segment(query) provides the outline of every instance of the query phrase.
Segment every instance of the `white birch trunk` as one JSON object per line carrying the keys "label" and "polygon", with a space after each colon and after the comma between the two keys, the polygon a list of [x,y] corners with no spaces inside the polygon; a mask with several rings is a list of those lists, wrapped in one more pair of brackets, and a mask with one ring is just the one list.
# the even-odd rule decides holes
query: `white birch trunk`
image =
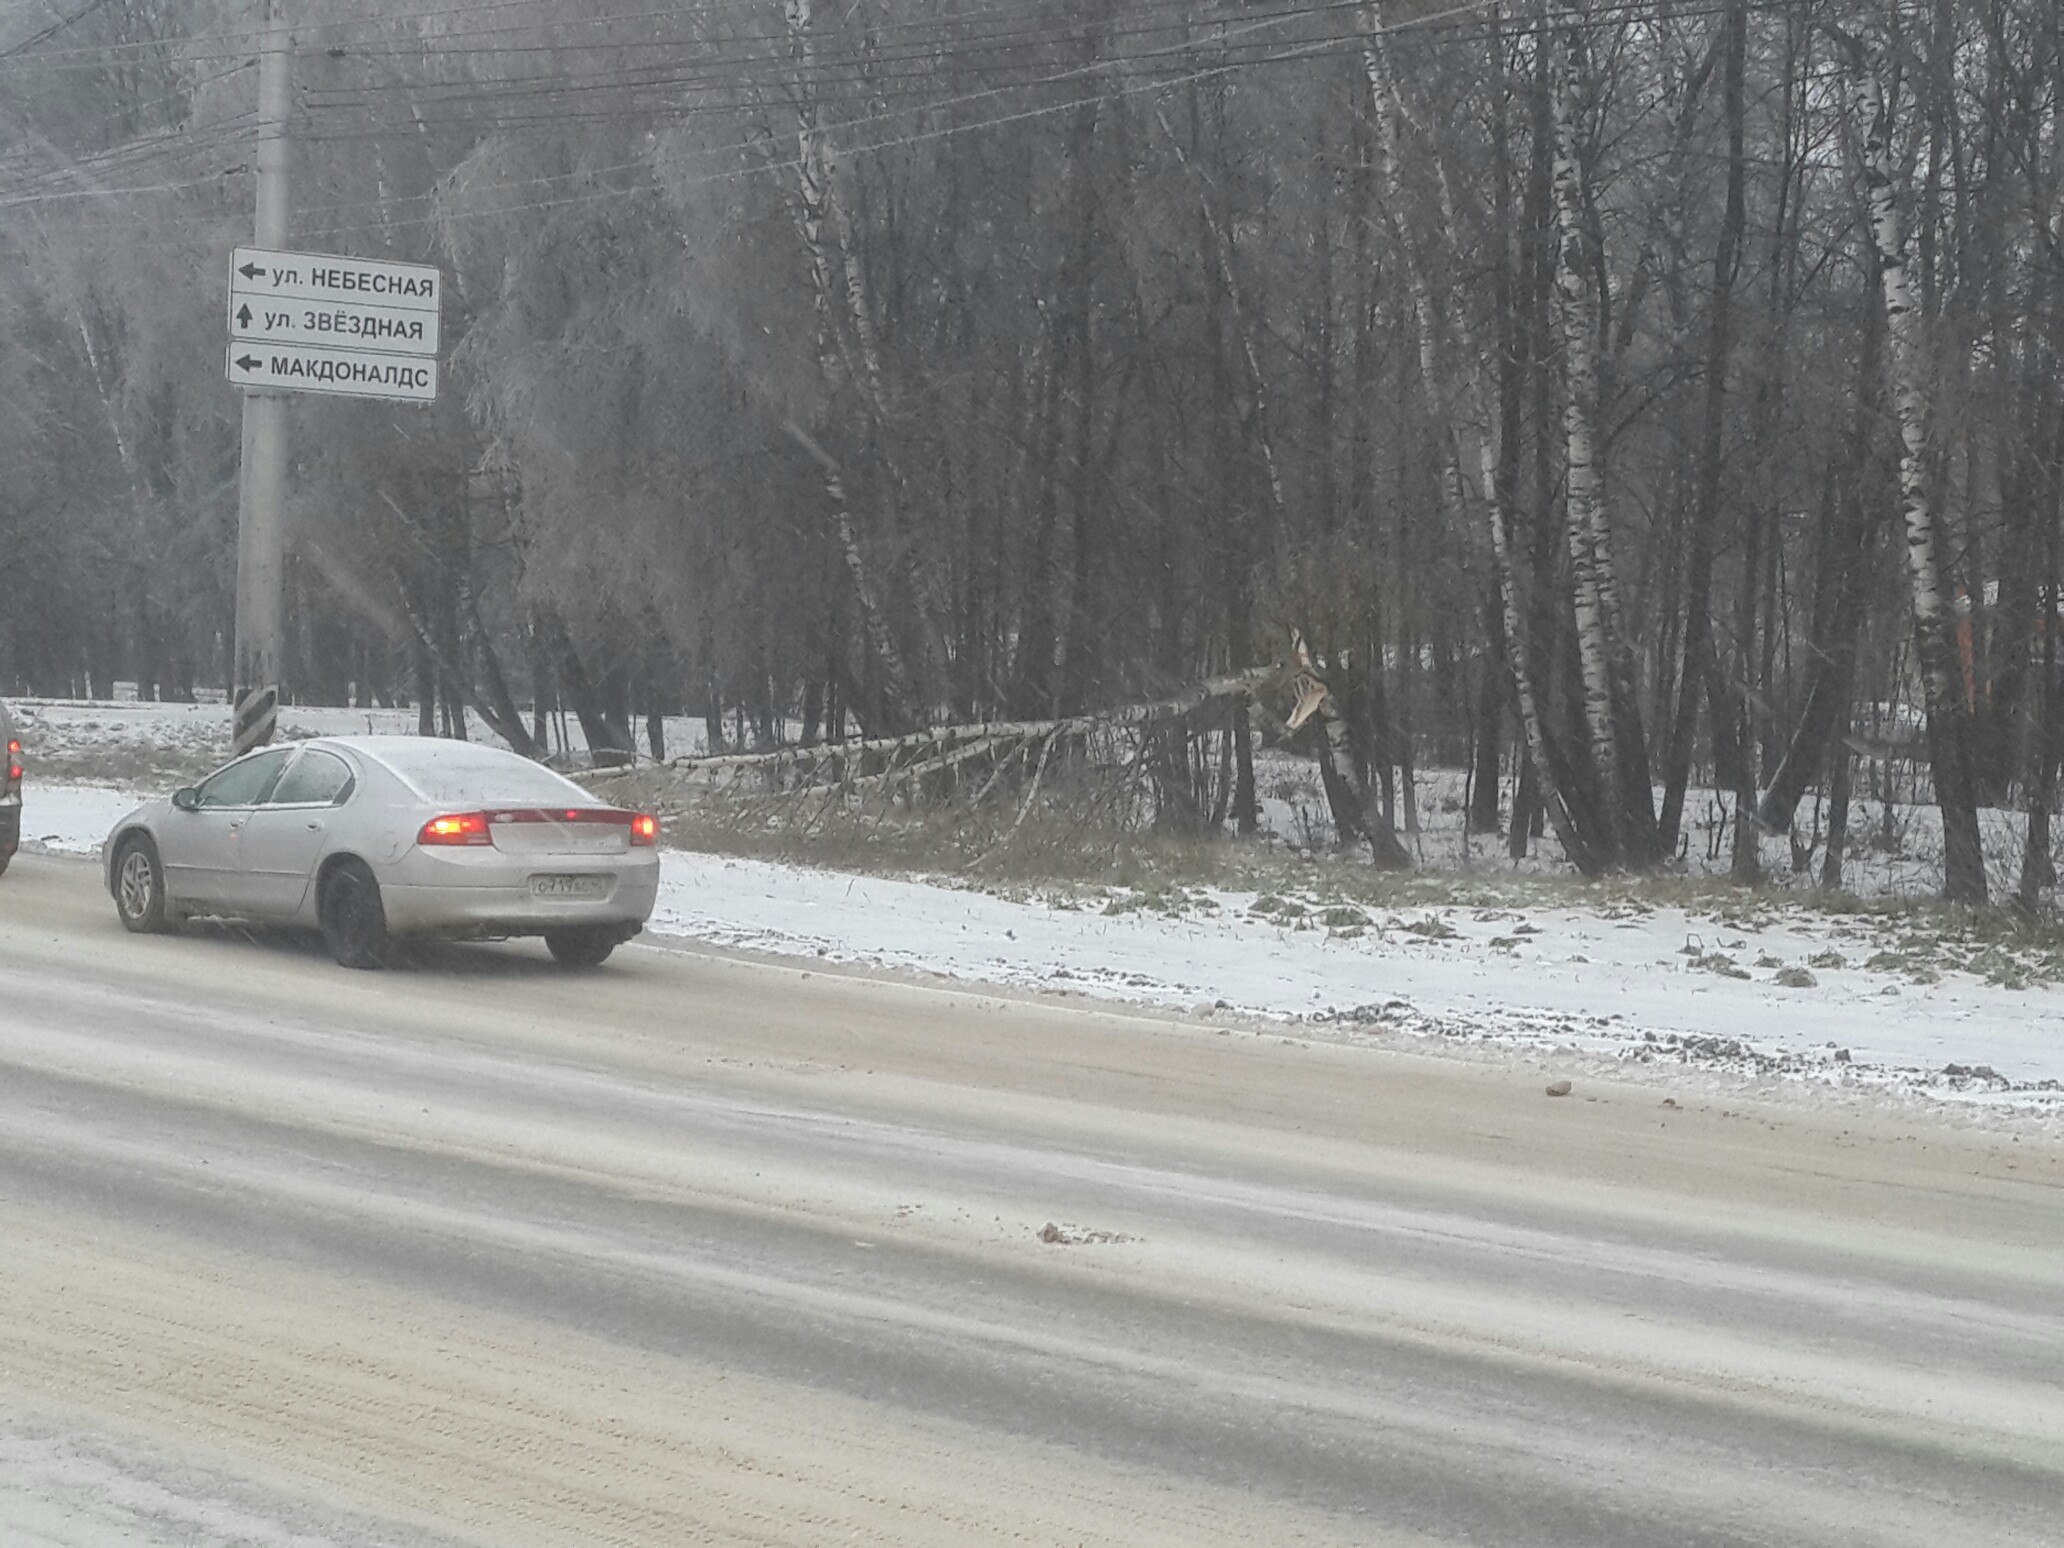
{"label": "white birch trunk", "polygon": [[799,232],[811,264],[819,362],[828,383],[838,380],[836,331],[833,315],[835,278],[823,230],[830,205],[833,168],[827,138],[820,124],[811,76],[815,66],[812,0],[785,0],[791,59],[797,72]]}
{"label": "white birch trunk", "polygon": [[[833,187],[835,167],[828,140],[819,117],[812,75],[816,64],[812,0],[785,0],[791,60],[796,67],[798,160],[798,230],[810,261],[818,361],[830,397],[851,374],[836,311],[840,276],[826,240],[826,219],[838,222]],[[819,463],[841,557],[851,579],[864,637],[886,676],[891,714],[906,720],[915,716],[911,679],[884,614],[877,589],[853,519],[843,476],[836,460],[793,424],[790,432]],[[878,386],[879,355],[867,347],[863,349],[864,383],[871,400]],[[859,332],[864,346],[871,346],[872,327]],[[849,302],[858,307],[862,297],[849,291]]]}
{"label": "white birch trunk", "polygon": [[871,291],[860,260],[850,215],[845,204],[827,191],[842,257],[843,274],[849,310],[861,360],[863,381],[878,417],[884,413],[884,373]]}
{"label": "white birch trunk", "polygon": [[1413,864],[1384,811],[1380,809],[1356,774],[1350,730],[1333,695],[1328,691],[1319,712],[1323,739],[1320,754],[1355,808],[1351,816],[1360,829],[1359,837],[1370,849],[1372,860],[1380,869],[1409,870]]}
{"label": "white birch trunk", "polygon": [[1881,289],[1886,315],[1892,392],[1901,435],[1900,480],[1902,516],[1937,798],[1945,823],[1946,893],[1952,901],[1983,903],[1987,891],[1974,799],[1969,776],[1962,700],[1954,671],[1953,623],[1942,578],[1926,471],[1929,406],[1922,316],[1905,260],[1906,234],[1898,203],[1890,118],[1876,71],[1859,43],[1849,46],[1850,96],[1860,147],[1860,171],[1868,221],[1879,264]]}
{"label": "white birch trunk", "polygon": [[842,559],[851,579],[865,637],[887,677],[892,713],[907,719],[913,716],[916,708],[905,663],[881,608],[870,568],[851,517],[843,476],[836,460],[795,423],[785,426],[790,436],[819,463]]}
{"label": "white birch trunk", "polygon": [[[767,753],[699,755],[673,758],[663,767],[682,776],[709,776],[803,768],[807,781],[861,784],[846,772],[854,760],[880,760],[893,765],[867,781],[886,782],[930,767],[933,762],[971,746],[992,748],[1115,730],[1144,732],[1189,717],[1223,701],[1245,702],[1285,678],[1285,667],[1273,664],[1208,679],[1167,697],[1059,719],[984,722],[934,727],[905,735],[782,749]],[[598,784],[629,775],[628,769],[583,776]],[[925,754],[925,763],[898,765],[893,761],[914,753]]]}
{"label": "white birch trunk", "polygon": [[116,384],[108,379],[82,305],[75,297],[69,301],[68,309],[115,447],[133,497],[140,499],[145,488],[134,455],[123,426],[116,400]]}
{"label": "white birch trunk", "polygon": [[[1928,406],[1920,331],[1922,321],[1905,262],[1905,235],[1897,201],[1887,119],[1880,86],[1868,66],[1859,62],[1852,70],[1853,105],[1863,133],[1862,164],[1868,218],[1880,265],[1882,295],[1887,317],[1894,402],[1901,433],[1900,481],[1902,510],[1916,624],[1924,634],[1945,632],[1948,620],[1925,476]],[[1931,705],[1948,701],[1954,692],[1943,651],[1923,650],[1925,687]]]}
{"label": "white birch trunk", "polygon": [[1560,231],[1555,278],[1560,305],[1566,372],[1565,410],[1567,535],[1575,597],[1575,618],[1585,720],[1614,860],[1620,858],[1621,803],[1610,640],[1617,600],[1606,533],[1595,421],[1598,392],[1599,308],[1585,256],[1582,174],[1577,143],[1576,92],[1588,66],[1582,16],[1574,4],[1562,3],[1556,13],[1569,24],[1555,43],[1557,67],[1552,97],[1555,140],[1552,183]]}
{"label": "white birch trunk", "polygon": [[[1497,478],[1497,449],[1489,428],[1489,393],[1483,378],[1483,351],[1472,342],[1458,296],[1450,292],[1437,299],[1425,261],[1399,226],[1412,291],[1422,373],[1439,411],[1446,460],[1440,481],[1444,517],[1458,534],[1475,528],[1465,509],[1473,486],[1480,498],[1504,621],[1508,663],[1514,681],[1525,751],[1534,769],[1549,820],[1572,863],[1590,870],[1590,849],[1573,824],[1548,762],[1545,727],[1530,666],[1526,616],[1511,549],[1509,515],[1503,506]],[[1376,6],[1366,6],[1363,15],[1367,36],[1362,61],[1371,92],[1386,191],[1395,210],[1403,206],[1401,127],[1409,119],[1390,59],[1383,21]],[[1437,306],[1446,305],[1451,329],[1460,336],[1468,386],[1469,422],[1450,400],[1451,376],[1441,351]],[[1431,153],[1445,234],[1451,253],[1460,251],[1460,231],[1451,179],[1437,146]]]}

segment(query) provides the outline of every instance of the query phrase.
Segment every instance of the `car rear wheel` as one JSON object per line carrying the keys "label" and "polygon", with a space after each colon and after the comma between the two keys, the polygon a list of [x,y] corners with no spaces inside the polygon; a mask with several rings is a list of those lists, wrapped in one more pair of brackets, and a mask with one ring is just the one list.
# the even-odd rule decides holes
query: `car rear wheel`
{"label": "car rear wheel", "polygon": [[378,884],[370,870],[361,862],[351,859],[336,866],[323,880],[318,899],[318,917],[325,944],[338,964],[350,969],[376,969],[386,965],[390,955],[390,941]]}
{"label": "car rear wheel", "polygon": [[596,967],[605,962],[620,942],[620,933],[608,927],[579,927],[546,932],[544,939],[550,953],[560,963],[575,967]]}
{"label": "car rear wheel", "polygon": [[172,923],[166,904],[163,867],[154,845],[147,837],[136,836],[124,841],[114,860],[113,891],[118,914],[127,930],[133,933],[164,933]]}

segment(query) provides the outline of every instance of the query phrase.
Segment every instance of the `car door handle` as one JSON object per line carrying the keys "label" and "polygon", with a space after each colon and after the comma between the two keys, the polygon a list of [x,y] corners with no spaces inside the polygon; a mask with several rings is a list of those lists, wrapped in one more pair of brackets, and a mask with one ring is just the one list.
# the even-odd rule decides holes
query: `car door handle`
{"label": "car door handle", "polygon": [[323,831],[325,824],[319,820],[310,820],[306,825],[308,830],[314,832],[318,832]]}

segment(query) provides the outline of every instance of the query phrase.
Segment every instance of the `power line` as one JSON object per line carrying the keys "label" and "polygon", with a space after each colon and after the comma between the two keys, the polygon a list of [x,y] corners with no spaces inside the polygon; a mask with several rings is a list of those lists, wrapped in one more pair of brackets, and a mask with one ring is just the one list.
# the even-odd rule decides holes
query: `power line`
{"label": "power line", "polygon": [[[840,156],[857,156],[1036,119],[1079,107],[1088,101],[1132,95],[1226,74],[1239,66],[1220,65],[1185,76],[1154,81],[1004,115],[863,144],[841,147]],[[496,207],[488,210],[452,212],[448,217],[419,216],[381,221],[381,227],[430,225],[440,218],[477,219],[496,215],[532,212],[590,202],[600,198],[629,196],[657,191],[650,183],[631,188],[597,190],[556,199]],[[681,186],[696,186],[800,167],[799,158],[728,170],[689,180]],[[886,116],[872,115],[824,126],[825,132],[842,132],[885,121]],[[364,223],[300,232],[305,239],[365,228]],[[755,141],[733,146],[715,147],[699,154],[747,153],[758,147]],[[1489,0],[1467,0],[1455,13],[1477,8]],[[210,179],[166,186],[167,190],[202,185]],[[386,201],[368,201],[357,207],[380,208]],[[977,93],[963,101],[981,100],[997,92]],[[1064,73],[1076,77],[1081,69]],[[340,205],[328,208],[343,209],[354,206]],[[34,198],[14,202],[32,203]]]}
{"label": "power line", "polygon": [[[736,71],[758,65],[784,85],[798,74],[786,52],[727,52],[683,41],[679,46],[703,49],[692,61],[651,63],[576,76],[541,76],[470,87],[461,82],[383,82],[332,92],[309,92],[310,111],[325,112],[375,105],[398,94],[406,94],[411,106],[616,89],[628,91],[695,86],[720,75],[728,85],[744,85]],[[1000,65],[975,63],[969,58],[1008,46],[1088,40],[1093,34],[1040,32],[953,42],[951,56],[940,58],[929,44],[891,52],[863,47],[818,54],[816,65],[804,78],[812,84],[875,80],[874,72],[894,65],[923,66],[927,78],[1037,67],[1031,60]],[[1132,69],[1160,55],[1251,52],[1273,45],[1192,37],[1178,46],[1139,53],[1118,53],[1096,60],[1094,68],[1105,71]],[[1362,10],[1363,0],[1322,0],[1253,16],[1235,30],[1242,34],[1303,19]],[[1602,11],[1593,25],[1610,25],[1624,19],[1658,13],[1657,0],[1625,0]],[[1107,37],[1152,36],[1179,30],[1195,33],[1194,18],[1134,28]],[[1428,29],[1435,18],[1421,18],[1390,25],[1385,35]],[[1358,26],[1328,36],[1333,41],[1354,41],[1374,34]],[[1477,11],[1494,0],[1479,0],[1461,11]],[[1528,28],[1507,28],[1508,35],[1523,35]],[[687,68],[694,73],[655,74]],[[1711,14],[1701,8],[1680,14]]]}
{"label": "power line", "polygon": [[104,6],[108,0],[86,0],[85,4],[78,10],[53,22],[29,38],[0,52],[0,60],[7,60],[26,53],[51,38],[60,34]]}
{"label": "power line", "polygon": [[[1074,110],[1093,100],[1110,100],[1200,81],[1229,73],[1238,66],[1219,65],[1171,79],[1160,79],[1097,93],[1091,97],[1050,104],[992,117],[839,148],[840,157],[855,157],[1005,126]],[[605,198],[629,196],[657,191],[655,184],[626,189],[597,190],[552,199],[475,211],[450,211],[442,217],[423,216],[383,223],[388,226],[430,224],[439,219],[476,219],[566,207]],[[801,157],[768,160],[756,166],[729,169],[677,182],[674,187],[696,187],[801,168]],[[864,126],[880,119],[868,118],[823,127],[830,133]],[[1469,0],[1443,15],[1456,15],[1480,8],[1488,0]],[[357,224],[304,233],[311,236],[327,236],[362,228]],[[1294,49],[1295,54],[1311,58],[1319,49],[1337,47],[1336,42]],[[759,148],[758,141],[725,148],[739,154]]]}
{"label": "power line", "polygon": [[[865,43],[830,51],[820,50],[807,78],[814,81],[830,67],[877,67],[916,63],[938,66],[938,49],[951,46],[953,69],[979,69],[968,58],[1002,50],[1058,45],[1063,42],[1101,46],[1176,32],[1193,33],[1198,23],[1188,14],[1175,21],[1113,29],[1029,27],[1021,25],[1009,32],[965,38],[956,36],[899,43],[887,50]],[[465,93],[467,101],[529,91],[606,89],[635,75],[677,68],[673,62],[619,66],[584,77],[557,76],[515,81]],[[730,53],[706,48],[693,60],[697,70],[710,73],[764,65],[785,75],[795,75],[797,67],[785,48]],[[1309,0],[1256,15],[1250,7],[1238,30],[1245,33],[1346,10],[1359,10],[1365,0]],[[410,90],[408,83],[378,83],[351,89],[360,95],[356,101],[342,92],[308,94],[311,107],[323,109],[360,105],[369,94]],[[662,79],[652,84],[693,84],[709,77],[702,75]],[[439,83],[417,91],[454,93],[462,89],[459,83]],[[414,95],[412,102],[455,100],[452,96]],[[756,41],[785,44],[785,37],[771,36]],[[1116,54],[1112,62],[1126,62],[1138,56]],[[1213,47],[1209,41],[1199,41],[1194,48]],[[691,39],[680,46],[697,47]]]}
{"label": "power line", "polygon": [[[714,15],[733,5],[757,15],[763,0],[698,0],[694,3],[626,14],[552,19],[505,28],[488,28],[441,35],[460,39],[509,33],[623,25],[644,20],[665,20],[697,15]],[[429,8],[377,17],[349,18],[318,23],[302,30],[334,33],[338,29],[368,27],[389,28],[398,24],[510,8],[518,5],[559,3],[555,0],[489,0],[481,4]],[[69,59],[85,59],[92,68],[119,54],[161,48],[164,43],[154,40],[95,45],[41,51],[38,63],[62,63]],[[254,44],[260,34],[256,28],[241,28],[189,35],[180,41],[189,45],[201,43]],[[992,9],[1008,9],[999,2]]]}
{"label": "power line", "polygon": [[[118,198],[147,193],[172,192],[215,185],[238,168],[221,169],[201,177],[141,184],[94,182],[85,187],[67,188],[44,186],[31,191],[0,196],[0,208],[52,205]],[[198,132],[198,143],[159,150],[153,155],[109,170],[131,175],[157,163],[189,154],[217,152],[239,140],[255,115],[247,113],[213,130]]]}
{"label": "power line", "polygon": [[[242,128],[253,116],[248,109],[208,125],[174,125],[147,137],[40,166],[27,166],[27,151],[17,151],[11,193],[53,187],[86,174],[105,175],[133,172],[153,164],[200,151],[212,151]],[[180,101],[247,68],[240,64],[194,82],[190,87],[136,107],[139,115]]]}
{"label": "power line", "polygon": [[[550,79],[499,87],[484,93],[453,93],[428,99],[431,106],[481,101],[534,106],[539,110],[523,114],[424,115],[422,95],[410,96],[406,127],[420,129],[464,128],[484,132],[631,119],[672,122],[757,107],[756,99],[641,103],[640,96],[706,87],[740,96],[769,84],[787,88],[791,71],[786,61],[757,60],[774,66],[763,80],[739,77],[734,58],[722,68],[641,80],[623,79],[565,85]],[[1318,46],[1289,53],[1271,42],[1196,40],[1150,52],[1116,55],[1063,73],[999,85],[992,91],[1022,90],[1089,73],[1120,80],[1182,70],[1196,57],[1207,56],[1241,66],[1282,63],[1365,43],[1373,34],[1357,27],[1310,41]],[[929,58],[897,61],[906,67],[886,73],[873,72],[857,56],[836,73],[823,70],[806,78],[813,85],[865,85],[877,99],[912,103],[897,111],[919,113],[949,105],[912,86],[959,76],[991,76],[1036,68],[1030,60],[1009,65],[932,64]],[[382,134],[398,122],[369,112],[363,128],[325,128],[315,115],[379,106],[363,101],[354,103],[311,102],[310,143],[334,143]],[[1466,18],[1493,0],[1478,2],[1391,26],[1385,36],[1441,30],[1452,36],[1488,37],[1483,24]],[[619,91],[628,100],[621,106],[545,111],[547,105],[595,90]],[[1625,0],[1588,24],[1601,27],[1658,14],[1653,0]],[[1719,15],[1719,0],[1669,12],[1676,18]],[[1279,13],[1251,26],[1276,26],[1287,13]],[[1508,39],[1539,27],[1501,28]],[[1797,0],[1775,0],[1759,8],[1780,8]]]}
{"label": "power line", "polygon": [[[1142,73],[1141,66],[1159,64],[1152,72],[1159,78],[1162,70],[1180,70],[1175,55],[1198,52],[1194,46],[1162,49],[1156,54],[1130,56],[1121,61],[1096,60],[1052,73],[1036,81],[1012,83],[953,98],[924,97],[917,106],[821,126],[826,133],[835,133],[889,117],[940,111],[1035,86],[1051,86],[1088,77],[1125,78]],[[619,111],[592,114],[540,114],[524,120],[502,120],[500,125],[569,121],[590,118],[617,118]],[[1245,34],[1275,25],[1280,19],[1280,13],[1251,21],[1236,31]],[[1437,16],[1458,16],[1480,8],[1492,0],[1468,0]],[[316,144],[361,136],[313,133],[308,137]],[[1216,65],[1209,74],[1221,74],[1254,61],[1243,60]],[[696,109],[688,108],[664,115],[670,118],[695,116]],[[722,104],[707,111],[736,111],[736,105]],[[1226,43],[1215,44],[1211,51],[1223,55],[1226,51]],[[1057,111],[1084,99],[1072,99],[1056,108],[1042,111]],[[1307,57],[1314,50],[1300,50],[1294,57]],[[937,79],[937,71],[927,73],[927,79]],[[431,121],[439,126],[450,121]],[[1162,84],[1181,84],[1179,80]]]}
{"label": "power line", "polygon": [[248,109],[206,126],[180,126],[116,148],[23,169],[27,182],[61,181],[80,177],[129,170],[191,150],[197,137],[219,138],[226,132],[237,132],[252,116]]}
{"label": "power line", "polygon": [[[1249,33],[1275,25],[1288,18],[1303,14],[1303,10],[1285,10],[1250,18],[1235,30],[1239,33]],[[975,94],[971,97],[941,101],[931,100],[922,105],[929,110],[937,110],[956,105],[960,102],[976,100],[996,94],[991,91]],[[1106,68],[1109,62],[1099,61],[1091,65],[1065,71],[1058,76],[1049,77],[1047,83],[1087,73],[1095,73],[1101,68]],[[315,133],[306,137],[314,143],[352,138],[369,137],[369,132],[351,136]],[[1328,0],[1325,4],[1304,9],[1314,12],[1339,8],[1340,0]],[[417,128],[426,127],[426,122],[418,115],[411,119],[411,127]],[[939,71],[928,71],[927,79],[937,81]],[[549,115],[556,121],[566,121],[569,115]],[[1135,66],[1140,62],[1135,55],[1128,63]],[[240,61],[232,70],[244,67],[245,61]],[[212,80],[232,72],[219,72]],[[826,126],[834,130],[842,126]],[[477,126],[477,120],[468,126]],[[963,71],[959,73],[974,73],[971,71]],[[1182,52],[1176,50],[1163,52]]]}
{"label": "power line", "polygon": [[219,177],[104,188],[62,191],[18,198],[0,198],[0,208],[10,208],[28,204],[45,205],[62,202],[107,199],[146,194],[189,191],[219,182]]}
{"label": "power line", "polygon": [[[1284,13],[1273,13],[1215,39],[1199,40],[1144,55],[1121,56],[948,99],[896,91],[914,103],[823,126],[828,134],[864,130],[902,117],[941,112],[1008,93],[1037,89],[1091,76],[1120,83],[1112,88],[1029,109],[840,147],[840,156],[865,155],[1050,116],[1092,101],[1167,89],[1261,65],[1305,61],[1365,43],[1372,34],[1359,29],[1288,47],[1241,42],[1233,34],[1280,24]],[[667,112],[650,109],[532,115],[510,120],[408,120],[407,129],[465,127],[484,133],[559,126],[576,122],[673,120],[699,116],[698,110],[679,107]],[[1397,22],[1382,29],[1384,36],[1435,32],[1457,37],[1465,27],[1479,33],[1485,24],[1475,15],[1496,0],[1469,0],[1450,9]],[[648,181],[635,186],[593,190],[553,199],[448,213],[444,218],[471,219],[565,207],[600,199],[628,197],[656,190]],[[1661,13],[1655,0],[1623,0],[1595,11],[1586,25],[1605,26]],[[493,185],[514,188],[649,169],[649,160]],[[796,168],[793,159],[768,161],[689,180],[683,187]],[[426,202],[442,195],[435,191],[385,200],[310,206],[303,214]],[[312,134],[311,143],[341,143],[384,136],[393,130],[382,125],[361,131]],[[758,139],[696,151],[699,158],[748,154],[763,147]],[[1209,54],[1222,58],[1237,51],[1241,56],[1200,70],[1181,71],[1179,56]],[[105,196],[206,186],[212,178],[107,191]],[[1719,14],[1722,0],[1667,12],[1672,18],[1685,19]],[[1501,27],[1507,38],[1541,29],[1542,22]],[[382,225],[425,225],[437,216],[389,218]],[[723,103],[699,111],[733,114],[752,104]],[[1765,0],[1757,10],[1782,9],[1798,0]],[[1298,14],[1352,8],[1329,2]],[[933,81],[956,72],[933,69],[925,77]],[[362,228],[338,226],[312,236]],[[8,203],[35,203],[33,196]]]}
{"label": "power line", "polygon": [[[476,39],[579,25],[614,26],[644,21],[664,21],[713,10],[707,3],[613,17],[589,17],[446,34],[424,34],[407,45],[396,43],[354,46],[348,52],[361,57],[398,57],[406,55],[498,55],[534,52],[590,52],[644,47],[667,40],[643,39],[512,44],[479,43]],[[864,30],[873,35],[966,24],[988,16],[1022,20],[1039,4],[1064,8],[1069,0],[984,0],[960,10],[940,9],[927,16],[875,21]],[[1143,9],[1184,7],[1188,0],[1137,0]],[[752,35],[778,41],[787,37],[786,28]],[[756,19],[763,13],[756,7],[750,14]]]}

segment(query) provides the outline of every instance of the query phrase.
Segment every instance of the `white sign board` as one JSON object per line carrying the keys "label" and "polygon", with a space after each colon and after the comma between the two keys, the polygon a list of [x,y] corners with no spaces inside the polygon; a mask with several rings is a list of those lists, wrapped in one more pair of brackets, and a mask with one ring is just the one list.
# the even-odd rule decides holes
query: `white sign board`
{"label": "white sign board", "polygon": [[342,349],[232,341],[226,351],[226,374],[231,384],[250,389],[311,392],[335,395],[423,403],[435,401],[438,383],[437,360]]}
{"label": "white sign board", "polygon": [[442,274],[436,266],[238,247],[232,252],[230,284],[231,292],[257,298],[343,303],[367,303],[421,311],[437,311],[441,305]]}
{"label": "white sign board", "polygon": [[227,377],[233,384],[252,390],[303,391],[411,402],[432,402],[437,390],[442,274],[436,266],[238,247],[232,253],[229,281]]}
{"label": "white sign board", "polygon": [[233,292],[229,298],[228,330],[233,340],[287,344],[295,343],[417,356],[436,356],[440,350],[439,312],[366,305],[339,305],[251,296]]}

